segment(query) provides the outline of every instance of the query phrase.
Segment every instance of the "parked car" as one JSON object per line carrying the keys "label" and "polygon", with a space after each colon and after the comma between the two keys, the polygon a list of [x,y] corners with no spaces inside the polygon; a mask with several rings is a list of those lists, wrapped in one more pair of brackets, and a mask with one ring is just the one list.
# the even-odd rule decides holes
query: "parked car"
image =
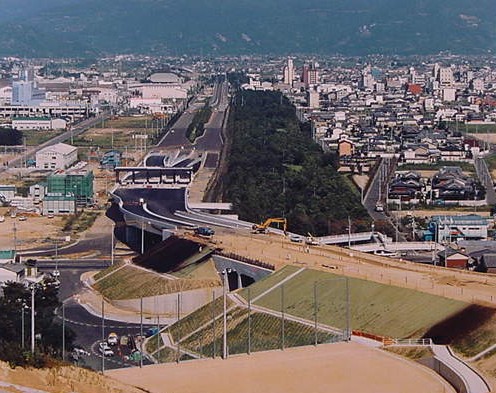
{"label": "parked car", "polygon": [[291,240],[289,241],[300,243],[304,240],[303,239],[301,236],[293,234],[291,234],[289,238]]}
{"label": "parked car", "polygon": [[114,356],[114,352],[113,351],[106,342],[100,342],[99,345],[99,352],[104,356]]}
{"label": "parked car", "polygon": [[111,332],[108,337],[107,339],[107,343],[111,346],[117,345],[118,343],[118,335],[116,333],[112,332]]}
{"label": "parked car", "polygon": [[76,347],[73,350],[74,353],[78,356],[90,356],[90,353],[82,348]]}
{"label": "parked car", "polygon": [[145,337],[150,337],[158,333],[159,331],[160,330],[156,327],[152,327],[148,329],[147,330],[145,333]]}

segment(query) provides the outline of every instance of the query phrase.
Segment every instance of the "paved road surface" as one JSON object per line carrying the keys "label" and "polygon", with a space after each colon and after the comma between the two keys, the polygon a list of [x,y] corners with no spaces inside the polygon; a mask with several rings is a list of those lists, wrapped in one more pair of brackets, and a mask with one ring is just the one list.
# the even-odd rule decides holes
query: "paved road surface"
{"label": "paved road surface", "polygon": [[191,148],[192,146],[191,142],[187,139],[186,134],[187,128],[191,123],[197,110],[190,108],[185,111],[174,124],[162,139],[157,145],[157,147],[177,147],[182,146]]}
{"label": "paved road surface", "polygon": [[483,185],[486,189],[486,200],[488,205],[492,205],[496,204],[496,193],[494,189],[494,185],[489,171],[486,163],[483,158],[476,158],[475,161],[475,166],[478,178]]}

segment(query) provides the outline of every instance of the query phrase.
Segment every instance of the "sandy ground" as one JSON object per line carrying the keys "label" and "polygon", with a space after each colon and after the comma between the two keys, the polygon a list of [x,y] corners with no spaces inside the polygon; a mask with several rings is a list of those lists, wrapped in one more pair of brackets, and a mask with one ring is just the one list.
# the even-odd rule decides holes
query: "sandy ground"
{"label": "sandy ground", "polygon": [[6,363],[0,362],[0,391],[16,393],[23,392],[27,393],[32,392],[26,388],[38,389],[43,392],[60,393],[78,392],[79,393],[138,393],[142,391],[118,381],[109,378],[88,370],[69,366],[44,369],[25,369],[18,367],[12,370]]}
{"label": "sandy ground", "polygon": [[14,249],[14,232],[16,238],[17,250],[23,250],[38,247],[44,245],[48,248],[52,247],[50,242],[44,241],[47,239],[62,239],[66,237],[60,231],[62,217],[56,217],[49,219],[46,217],[26,215],[27,221],[19,221],[19,216],[24,214],[18,214],[16,218],[11,218],[7,213],[7,208],[0,208],[0,215],[4,215],[5,221],[0,224],[0,249]]}
{"label": "sandy ground", "polygon": [[493,355],[485,358],[475,363],[475,366],[479,369],[484,371],[484,376],[488,382],[493,388],[492,392],[496,386],[496,355],[493,351]]}
{"label": "sandy ground", "polygon": [[211,393],[222,393],[232,391],[239,393],[267,392],[274,393],[299,393],[304,392],[321,393],[346,393],[375,392],[380,393],[455,392],[450,386],[432,371],[412,362],[378,350],[352,343],[342,343],[310,347],[304,347],[232,357],[227,360],[217,359],[200,360],[174,364],[148,366],[142,369],[122,369],[108,372],[109,376],[125,383],[129,383],[153,393],[190,393],[194,392]]}
{"label": "sandy ground", "polygon": [[426,265],[362,253],[332,246],[317,247],[293,243],[281,236],[277,235],[250,234],[247,229],[245,235],[241,233],[235,234],[226,230],[218,230],[214,238],[215,245],[229,252],[266,262],[272,264],[278,269],[288,264],[293,264],[304,267],[309,267],[330,272],[336,274],[365,279],[390,285],[405,287],[454,299],[496,307],[496,275],[469,272]]}

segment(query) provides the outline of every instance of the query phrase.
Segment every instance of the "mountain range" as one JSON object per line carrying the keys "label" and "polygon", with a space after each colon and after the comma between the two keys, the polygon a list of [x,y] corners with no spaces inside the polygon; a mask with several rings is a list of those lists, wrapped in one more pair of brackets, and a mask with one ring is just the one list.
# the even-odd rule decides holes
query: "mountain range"
{"label": "mountain range", "polygon": [[354,55],[381,54],[411,55],[416,54],[433,54],[442,51],[463,54],[486,54],[496,51],[496,7],[493,0],[230,0],[0,0],[0,54],[31,57],[83,57],[130,53],[169,55],[194,54],[273,54],[312,53]]}

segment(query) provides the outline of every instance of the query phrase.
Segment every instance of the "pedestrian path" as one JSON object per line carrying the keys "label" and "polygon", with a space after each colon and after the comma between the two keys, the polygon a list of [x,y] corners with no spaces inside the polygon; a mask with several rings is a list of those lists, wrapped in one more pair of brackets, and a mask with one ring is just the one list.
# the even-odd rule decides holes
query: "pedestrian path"
{"label": "pedestrian path", "polygon": [[471,368],[452,353],[448,346],[442,345],[433,345],[431,347],[436,358],[441,361],[444,365],[448,367],[461,378],[465,385],[466,391],[468,393],[486,393],[490,392],[489,386],[483,378]]}

